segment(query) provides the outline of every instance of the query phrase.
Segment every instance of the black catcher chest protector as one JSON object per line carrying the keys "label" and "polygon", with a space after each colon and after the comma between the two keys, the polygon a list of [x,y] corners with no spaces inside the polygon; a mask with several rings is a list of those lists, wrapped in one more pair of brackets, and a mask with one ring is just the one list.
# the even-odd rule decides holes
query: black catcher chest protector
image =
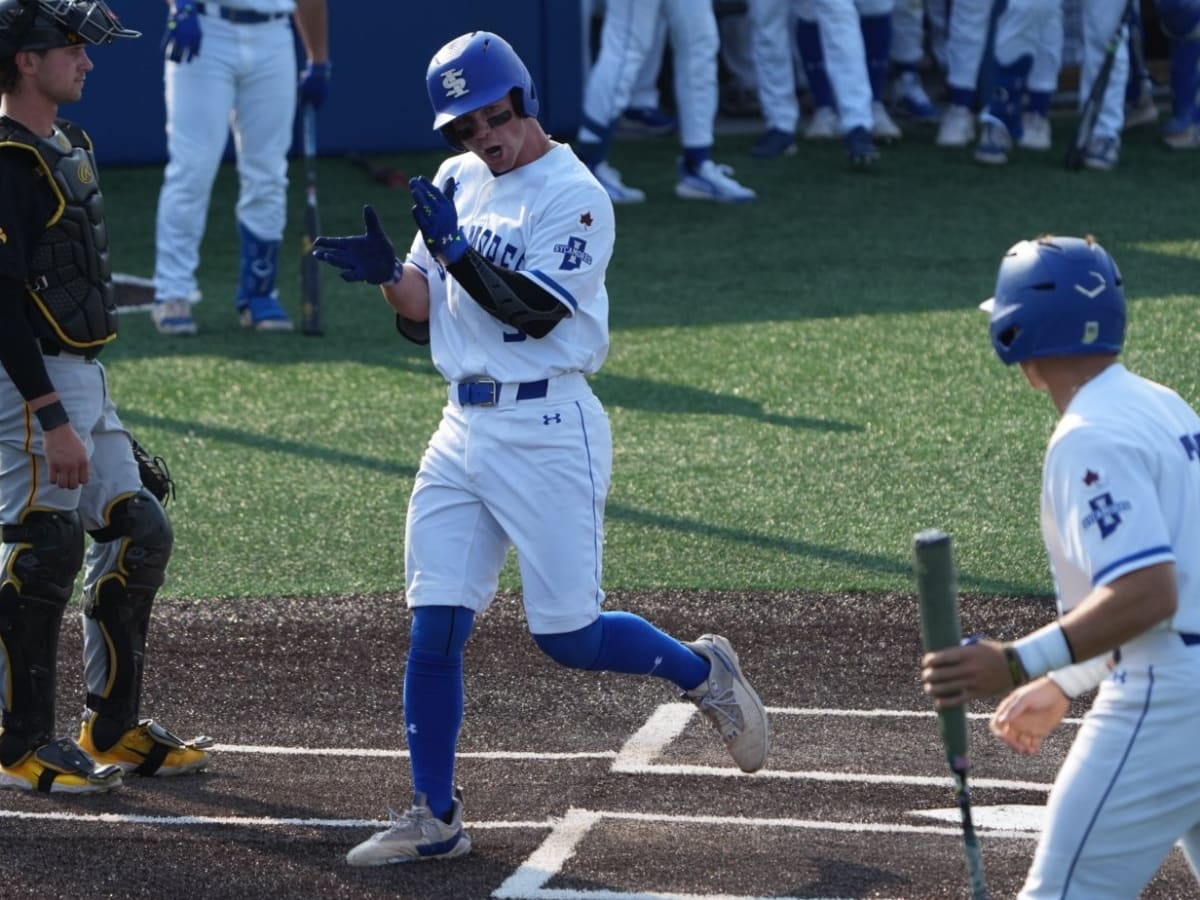
{"label": "black catcher chest protector", "polygon": [[58,119],[53,136],[41,138],[9,119],[0,124],[0,147],[21,147],[34,155],[58,204],[32,254],[27,289],[38,313],[32,322],[35,333],[66,351],[92,356],[117,334],[116,309],[112,293],[108,238],[94,157],[88,136],[74,124]]}

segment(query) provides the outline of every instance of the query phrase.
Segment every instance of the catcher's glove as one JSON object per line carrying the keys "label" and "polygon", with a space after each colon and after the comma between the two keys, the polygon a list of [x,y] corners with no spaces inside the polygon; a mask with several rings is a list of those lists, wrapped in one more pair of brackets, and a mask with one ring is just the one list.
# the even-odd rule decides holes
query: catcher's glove
{"label": "catcher's glove", "polygon": [[137,463],[142,483],[147,490],[158,499],[164,507],[169,500],[175,497],[175,485],[165,461],[161,456],[153,456],[135,439],[130,436],[134,458]]}

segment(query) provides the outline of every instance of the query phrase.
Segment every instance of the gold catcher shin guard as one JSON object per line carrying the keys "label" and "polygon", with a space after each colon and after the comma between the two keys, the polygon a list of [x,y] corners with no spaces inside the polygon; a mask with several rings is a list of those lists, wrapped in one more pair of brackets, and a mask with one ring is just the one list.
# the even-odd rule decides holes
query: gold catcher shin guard
{"label": "gold catcher shin guard", "polygon": [[145,489],[118,499],[109,509],[109,526],[90,533],[100,546],[102,570],[85,592],[85,665],[88,688],[87,707],[96,713],[92,734],[98,749],[110,748],[123,734],[138,723],[147,630],[154,598],[165,577],[165,570],[173,544],[173,532],[163,508]]}

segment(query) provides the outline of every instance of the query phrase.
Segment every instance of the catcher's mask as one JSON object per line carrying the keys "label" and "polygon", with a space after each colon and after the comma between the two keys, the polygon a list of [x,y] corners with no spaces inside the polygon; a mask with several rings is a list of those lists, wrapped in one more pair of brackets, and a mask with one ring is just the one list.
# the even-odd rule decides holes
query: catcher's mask
{"label": "catcher's mask", "polygon": [[81,44],[105,44],[120,38],[134,38],[142,36],[140,32],[124,28],[116,15],[103,0],[0,0],[0,59],[12,58],[19,51],[44,50]]}
{"label": "catcher's mask", "polygon": [[435,114],[433,125],[457,151],[465,149],[447,127],[453,119],[489,105],[512,93],[514,109],[522,117],[535,117],[538,112],[538,95],[529,71],[510,44],[493,32],[477,31],[462,35],[443,46],[433,57],[427,69],[427,90]]}
{"label": "catcher's mask", "polygon": [[1007,366],[1037,357],[1106,354],[1121,352],[1126,327],[1126,307],[1121,274],[1111,256],[1091,238],[1045,236],[1034,240],[1018,242],[1008,251],[1000,266],[994,296],[979,305],[990,317],[990,335],[995,351]]}

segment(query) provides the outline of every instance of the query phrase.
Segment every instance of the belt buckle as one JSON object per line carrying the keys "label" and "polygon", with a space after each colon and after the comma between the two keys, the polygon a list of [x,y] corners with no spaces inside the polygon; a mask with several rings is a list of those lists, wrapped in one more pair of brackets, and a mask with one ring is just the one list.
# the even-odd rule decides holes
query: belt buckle
{"label": "belt buckle", "polygon": [[486,391],[487,395],[486,399],[475,400],[472,395],[472,405],[481,406],[495,406],[498,399],[499,391],[499,385],[494,379],[488,378],[482,378],[468,382],[468,393],[474,395],[475,391]]}

